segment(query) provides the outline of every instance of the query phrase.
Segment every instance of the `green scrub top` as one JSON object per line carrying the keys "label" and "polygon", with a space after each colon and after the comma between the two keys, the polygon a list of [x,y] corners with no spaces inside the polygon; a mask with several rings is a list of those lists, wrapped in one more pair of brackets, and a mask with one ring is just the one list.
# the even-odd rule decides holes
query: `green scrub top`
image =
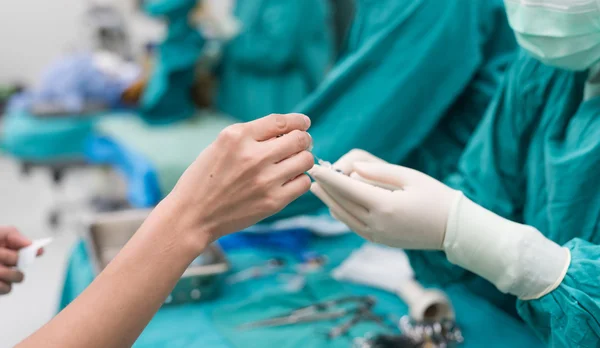
{"label": "green scrub top", "polygon": [[140,110],[140,116],[147,122],[151,124],[168,124],[188,118],[194,115],[196,108],[192,100],[191,93],[195,78],[196,63],[201,56],[205,41],[197,28],[192,25],[189,18],[191,13],[197,6],[197,0],[159,0],[145,3],[145,11],[151,15],[163,18],[167,25],[167,35],[164,41],[157,47],[156,63],[143,95]]}
{"label": "green scrub top", "polygon": [[[446,1],[416,0],[358,0],[356,17],[350,32],[343,57],[316,91],[294,110],[310,116],[314,120],[310,132],[314,140],[314,155],[332,162],[354,148],[361,148],[393,163],[403,163],[439,178],[455,170],[461,153],[500,84],[506,68],[514,58],[516,47],[514,36],[507,22],[502,0]],[[323,207],[322,203],[311,193],[294,202],[273,219],[311,213]]]}
{"label": "green scrub top", "polygon": [[242,32],[226,46],[219,74],[218,106],[221,111],[245,122],[273,113],[288,113],[311,92],[319,85],[332,62],[334,53],[334,46],[329,4],[328,0],[243,0],[236,3],[235,15],[242,23]]}
{"label": "green scrub top", "polygon": [[[596,347],[600,339],[600,245],[600,188],[597,177],[600,172],[600,97],[582,101],[587,73],[576,73],[549,67],[523,54],[512,67],[495,99],[461,159],[458,173],[449,177],[447,181],[451,186],[461,190],[472,200],[508,219],[535,227],[548,238],[570,249],[572,260],[566,276],[558,288],[538,300],[517,301],[516,308],[519,315],[551,347]],[[409,255],[416,272],[423,279],[436,283],[471,282],[476,276],[448,263],[443,253],[410,251]],[[498,298],[498,290],[487,294],[491,299]]]}

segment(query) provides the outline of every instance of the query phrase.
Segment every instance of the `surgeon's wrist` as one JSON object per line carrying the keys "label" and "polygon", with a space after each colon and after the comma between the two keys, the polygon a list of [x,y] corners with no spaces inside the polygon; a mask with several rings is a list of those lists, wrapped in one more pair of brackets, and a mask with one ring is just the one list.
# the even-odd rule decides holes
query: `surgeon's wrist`
{"label": "surgeon's wrist", "polygon": [[517,223],[499,216],[469,200],[461,194],[453,206],[448,221],[444,243],[444,249],[449,261],[470,271],[486,279],[495,285],[500,291],[514,295],[523,300],[537,299],[549,293],[559,286],[565,276],[570,263],[570,252],[546,237],[534,227]]}
{"label": "surgeon's wrist", "polygon": [[210,224],[209,221],[201,216],[202,208],[196,206],[192,207],[184,201],[169,194],[164,200],[159,203],[155,210],[170,227],[168,232],[172,237],[176,239],[175,243],[181,251],[192,256],[194,258],[203,252],[209,244],[213,242],[215,231],[214,224]]}

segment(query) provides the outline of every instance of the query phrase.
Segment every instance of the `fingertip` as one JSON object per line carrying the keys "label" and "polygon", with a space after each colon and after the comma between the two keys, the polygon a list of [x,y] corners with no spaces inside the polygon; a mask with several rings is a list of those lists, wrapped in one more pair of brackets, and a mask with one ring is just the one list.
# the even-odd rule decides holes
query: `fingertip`
{"label": "fingertip", "polygon": [[312,168],[308,171],[308,174],[314,179],[319,178],[323,170],[323,167],[318,164],[314,164]]}
{"label": "fingertip", "polygon": [[310,187],[310,191],[315,194],[316,194],[317,190],[318,192],[320,188],[318,183],[314,182],[312,182]]}
{"label": "fingertip", "polygon": [[301,179],[304,186],[303,187],[303,194],[309,192],[312,185],[312,182],[309,176],[308,175],[303,173],[303,174],[300,175],[300,179]]}
{"label": "fingertip", "polygon": [[313,194],[327,205],[328,201],[327,197],[325,197],[325,193],[323,189],[318,183],[314,182],[311,184],[310,191]]}
{"label": "fingertip", "polygon": [[309,129],[311,126],[311,120],[308,116],[304,115],[303,115],[306,127],[306,129]]}
{"label": "fingertip", "polygon": [[40,250],[39,248],[36,254],[36,257],[39,257],[43,255],[45,251],[44,248],[40,248]]}
{"label": "fingertip", "polygon": [[7,244],[10,248],[15,249],[20,249],[28,246],[32,244],[32,241],[28,238],[23,235],[15,228],[14,229],[13,227],[7,236]]}
{"label": "fingertip", "polygon": [[332,217],[336,220],[340,222],[342,222],[338,215],[331,209],[329,209],[329,212]]}

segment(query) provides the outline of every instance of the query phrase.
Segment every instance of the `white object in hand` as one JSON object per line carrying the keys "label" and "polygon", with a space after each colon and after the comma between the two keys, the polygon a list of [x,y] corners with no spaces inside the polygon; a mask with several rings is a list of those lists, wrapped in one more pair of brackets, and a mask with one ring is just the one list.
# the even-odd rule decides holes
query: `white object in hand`
{"label": "white object in hand", "polygon": [[414,274],[407,256],[403,250],[367,243],[355,251],[338,267],[332,271],[332,276],[339,281],[346,281],[376,288],[396,294],[407,304],[411,318],[418,322],[425,321],[439,321],[443,319],[454,319],[454,311],[446,295],[437,289],[424,289],[414,278]]}
{"label": "white object in hand", "polygon": [[31,245],[26,247],[19,250],[18,256],[17,269],[23,270],[35,262],[35,260],[40,249],[46,246],[52,242],[53,238],[45,238],[43,239],[39,239],[34,241]]}

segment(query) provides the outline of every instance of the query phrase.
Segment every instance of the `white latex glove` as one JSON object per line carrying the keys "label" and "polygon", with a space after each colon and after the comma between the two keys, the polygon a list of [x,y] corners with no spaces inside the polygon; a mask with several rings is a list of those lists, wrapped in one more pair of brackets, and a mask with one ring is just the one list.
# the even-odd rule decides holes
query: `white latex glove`
{"label": "white latex glove", "polygon": [[335,170],[341,170],[344,174],[349,175],[353,172],[353,167],[354,163],[359,162],[389,163],[382,159],[373,155],[366,151],[359,149],[353,149],[340,158],[339,160],[332,165]]}
{"label": "white latex glove", "polygon": [[[440,249],[445,251],[449,261],[475,273],[492,282],[501,291],[515,295],[524,300],[536,299],[552,291],[562,282],[570,263],[570,252],[548,239],[533,227],[516,223],[503,218],[470,201],[463,194],[420,172],[404,167],[373,161],[369,162],[335,163],[332,168],[350,166],[351,178],[332,169],[316,166],[309,172],[316,182],[310,189],[330,208],[332,215],[369,240],[406,249]],[[373,185],[398,188],[393,191]]]}
{"label": "white latex glove", "polygon": [[[375,159],[371,162],[352,162],[352,178],[330,169],[316,166],[309,173],[316,181],[311,188],[312,192],[328,205],[333,216],[343,222],[360,235],[374,242],[406,249],[442,249],[448,215],[453,202],[460,196],[459,192],[451,189],[438,181],[417,171],[403,167],[389,164]],[[376,182],[378,186],[394,187],[398,189],[393,191],[372,185],[366,182]],[[338,162],[333,167],[349,173],[348,168],[338,167]]]}

